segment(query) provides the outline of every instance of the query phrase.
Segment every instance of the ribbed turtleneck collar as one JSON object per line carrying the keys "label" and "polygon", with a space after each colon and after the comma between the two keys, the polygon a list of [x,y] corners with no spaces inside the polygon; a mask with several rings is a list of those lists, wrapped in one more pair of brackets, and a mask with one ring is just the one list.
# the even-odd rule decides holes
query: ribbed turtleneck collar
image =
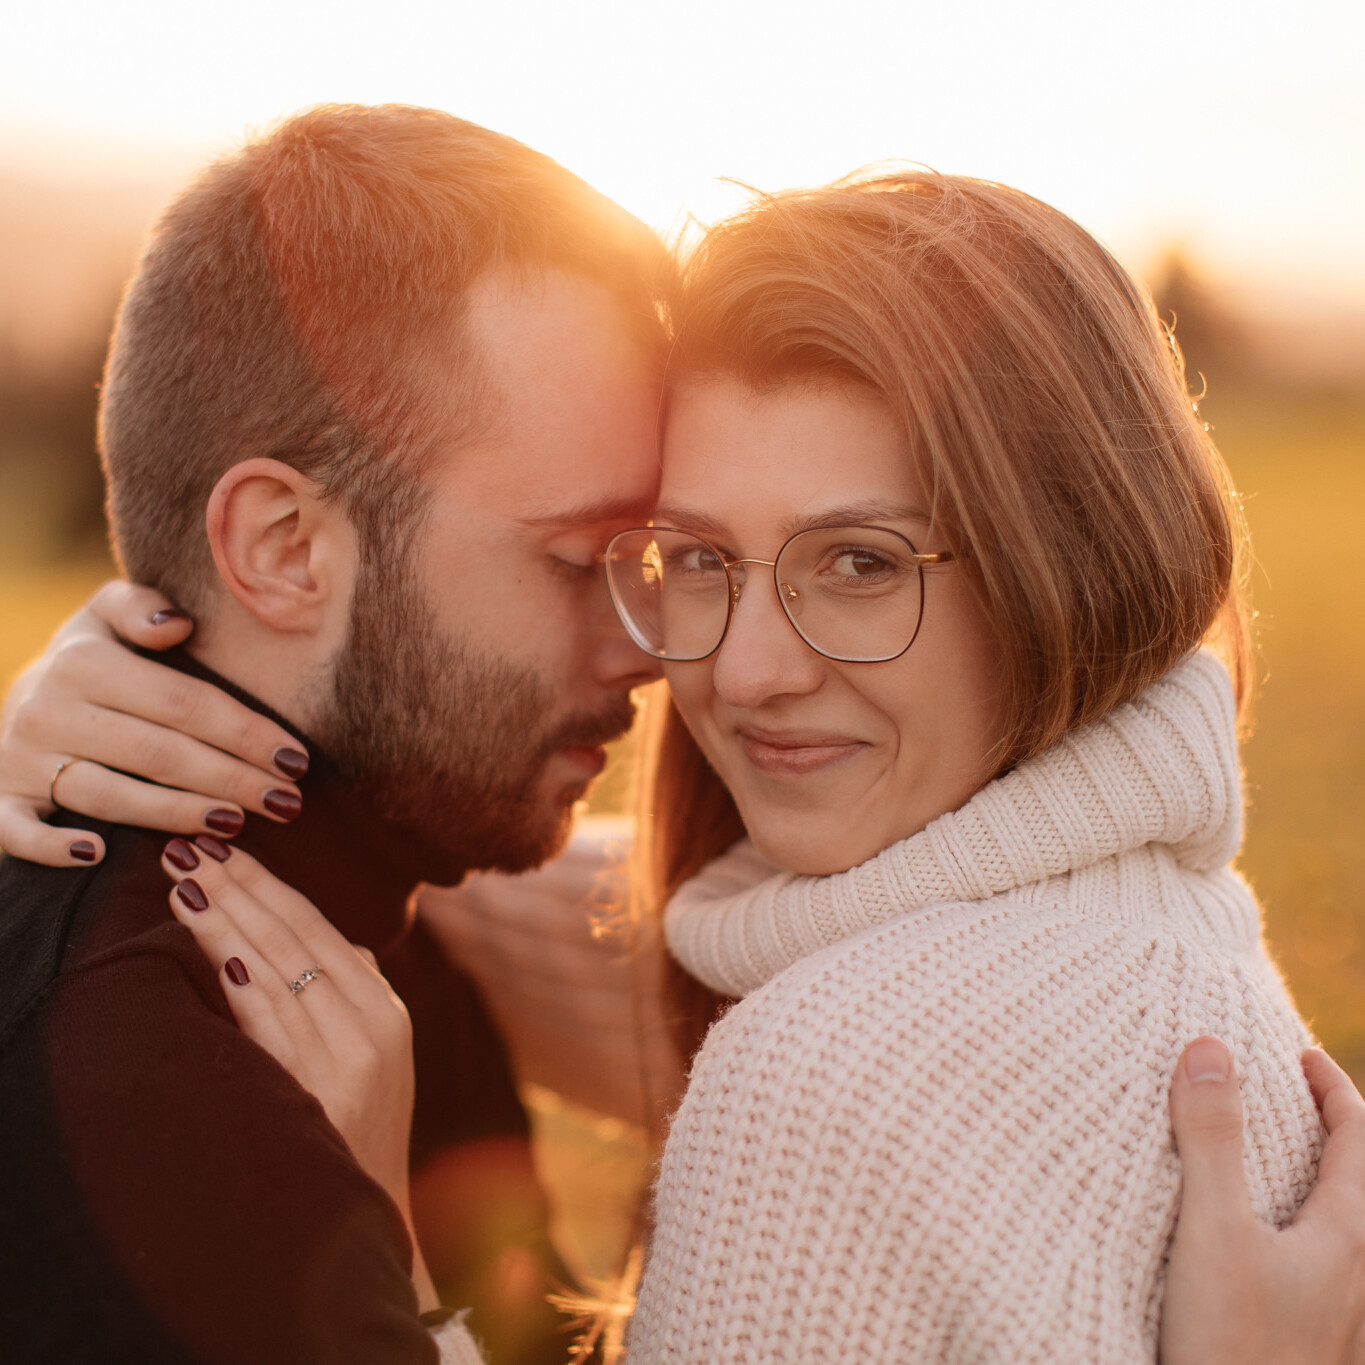
{"label": "ribbed turtleneck collar", "polygon": [[745,840],[679,889],[665,914],[668,948],[689,972],[722,994],[743,997],[803,957],[844,938],[931,904],[977,901],[1087,868],[1155,843],[1166,846],[1180,867],[1199,874],[1225,867],[1240,846],[1242,812],[1233,691],[1226,670],[1212,654],[1201,650],[1180,663],[1145,693],[983,787],[966,804],[847,872],[821,878],[778,872]]}
{"label": "ribbed turtleneck collar", "polygon": [[302,812],[296,820],[283,825],[249,812],[244,830],[233,842],[314,903],[348,938],[379,953],[403,934],[410,923],[410,894],[421,880],[451,886],[462,880],[466,870],[413,834],[379,818],[361,789],[345,777],[324,751],[292,722],[181,649],[145,656],[214,685],[283,728],[306,748],[310,758],[309,773],[298,783],[303,796]]}

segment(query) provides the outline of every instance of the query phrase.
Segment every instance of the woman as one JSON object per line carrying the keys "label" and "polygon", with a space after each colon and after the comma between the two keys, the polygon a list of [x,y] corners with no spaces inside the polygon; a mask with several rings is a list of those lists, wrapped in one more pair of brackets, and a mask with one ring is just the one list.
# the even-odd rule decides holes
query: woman
{"label": "woman", "polygon": [[[1251,1106],[1248,1172],[1258,1213],[1282,1224],[1306,1194],[1316,1149],[1317,1120],[1296,1064],[1305,1036],[1259,948],[1254,903],[1226,868],[1241,833],[1232,720],[1247,653],[1235,572],[1236,531],[1220,462],[1192,412],[1151,307],[1104,252],[1060,214],[1001,187],[924,175],[881,178],[766,201],[710,235],[696,258],[679,318],[661,506],[654,527],[617,537],[607,556],[614,597],[637,642],[663,660],[681,717],[666,712],[656,744],[653,865],[661,899],[739,835],[736,806],[750,837],[672,897],[667,933],[685,967],[720,993],[744,998],[707,1037],[669,1141],[658,1193],[658,1228],[632,1339],[633,1359],[806,1358],[812,1350],[877,1359],[1150,1359],[1179,1181],[1162,1109],[1181,1044],[1205,1030],[1231,1039]],[[322,1095],[357,1150],[394,1151],[360,1123],[325,1043],[342,1019],[299,1030],[283,971],[303,948],[368,1011],[384,1008],[370,980],[312,912],[243,857],[202,871],[217,914],[172,904],[219,964],[238,1019]],[[1055,1090],[1078,1067],[1089,1105],[1065,1117]],[[290,938],[278,962],[260,948],[262,925]],[[1210,656],[1192,653],[1208,637],[1222,646],[1237,686]],[[983,1114],[1005,1116],[983,1139]]]}
{"label": "woman", "polygon": [[[1241,841],[1233,715],[1247,669],[1235,515],[1222,465],[1189,402],[1152,307],[1099,245],[1057,212],[999,185],[907,174],[764,201],[710,234],[691,263],[676,337],[658,529],[617,537],[607,561],[616,600],[638,643],[659,656],[687,731],[733,799],[749,837],[673,895],[665,918],[670,949],[694,978],[740,1000],[708,1034],[673,1122],[655,1197],[657,1226],[630,1346],[640,1360],[802,1358],[817,1341],[866,1359],[1115,1361],[1154,1358],[1164,1257],[1178,1197],[1178,1171],[1160,1120],[1166,1080],[1190,1035],[1221,1030],[1233,1045],[1254,1119],[1247,1155],[1254,1203],[1281,1224],[1303,1196],[1316,1158],[1317,1123],[1295,1063],[1306,1036],[1261,948],[1255,903],[1226,867]],[[713,806],[725,798],[675,724],[653,808]],[[1063,1109],[1055,1089],[1077,1064],[1086,1069],[1086,1102]],[[682,822],[661,821],[664,869]],[[1232,677],[1209,655],[1190,653],[1207,640],[1221,646]],[[983,1133],[979,1116],[1003,1108],[1008,1121]]]}

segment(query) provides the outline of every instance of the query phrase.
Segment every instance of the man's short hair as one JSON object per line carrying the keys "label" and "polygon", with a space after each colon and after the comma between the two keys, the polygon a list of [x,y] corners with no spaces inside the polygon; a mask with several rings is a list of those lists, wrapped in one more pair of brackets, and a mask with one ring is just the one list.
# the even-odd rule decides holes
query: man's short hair
{"label": "man's short hair", "polygon": [[550,159],[507,137],[437,111],[400,106],[322,106],[294,116],[208,168],[170,207],[155,231],[121,308],[106,372],[99,422],[112,534],[123,570],[198,613],[207,611],[214,572],[204,532],[204,509],[215,482],[234,464],[253,457],[278,458],[316,481],[357,525],[363,555],[377,552],[423,505],[421,473],[438,440],[470,435],[490,413],[466,334],[463,305],[471,282],[490,269],[563,269],[609,287],[646,335],[657,335],[670,262],[660,243],[642,224]]}

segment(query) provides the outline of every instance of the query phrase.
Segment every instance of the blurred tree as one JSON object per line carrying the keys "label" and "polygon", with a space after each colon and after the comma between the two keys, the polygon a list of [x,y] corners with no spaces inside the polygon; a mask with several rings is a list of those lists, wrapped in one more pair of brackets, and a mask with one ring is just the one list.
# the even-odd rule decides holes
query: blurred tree
{"label": "blurred tree", "polygon": [[96,447],[96,414],[105,347],[104,337],[95,336],[64,349],[60,356],[36,356],[22,348],[13,337],[0,337],[0,486],[8,503],[6,521],[24,518],[28,523],[24,541],[43,558],[61,558],[92,551],[104,535],[103,484]]}
{"label": "blurred tree", "polygon": [[1172,329],[1184,357],[1189,390],[1196,395],[1206,386],[1220,391],[1251,378],[1254,367],[1251,350],[1242,324],[1181,248],[1171,247],[1162,254],[1149,283],[1160,317]]}

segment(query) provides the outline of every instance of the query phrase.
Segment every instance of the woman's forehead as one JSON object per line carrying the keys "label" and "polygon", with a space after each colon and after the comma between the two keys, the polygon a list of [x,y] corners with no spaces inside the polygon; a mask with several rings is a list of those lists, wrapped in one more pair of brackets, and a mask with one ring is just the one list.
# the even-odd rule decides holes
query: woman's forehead
{"label": "woman's forehead", "polygon": [[759,393],[735,381],[705,381],[678,391],[665,432],[660,506],[665,512],[684,508],[714,519],[754,516],[806,519],[845,508],[854,522],[923,511],[925,501],[917,471],[890,408],[858,385],[794,385]]}

